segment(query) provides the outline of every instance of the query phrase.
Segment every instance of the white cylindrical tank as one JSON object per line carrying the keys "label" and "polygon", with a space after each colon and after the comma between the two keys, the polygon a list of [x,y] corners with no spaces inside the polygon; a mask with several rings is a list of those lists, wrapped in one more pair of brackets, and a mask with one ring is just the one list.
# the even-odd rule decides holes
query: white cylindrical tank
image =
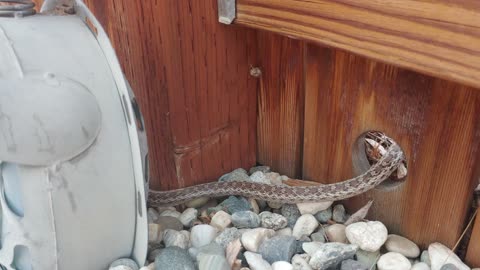
{"label": "white cylindrical tank", "polygon": [[[18,16],[11,18],[0,17],[0,172],[1,234],[0,263],[4,268],[21,270],[34,269],[54,269],[85,270],[107,269],[111,262],[120,258],[132,258],[140,265],[144,264],[147,250],[147,223],[145,181],[146,151],[142,121],[137,109],[132,106],[134,99],[125,80],[113,50],[104,31],[82,2],[77,2],[76,15],[64,16],[48,16],[44,15]],[[93,32],[88,25],[92,25],[96,28]]]}

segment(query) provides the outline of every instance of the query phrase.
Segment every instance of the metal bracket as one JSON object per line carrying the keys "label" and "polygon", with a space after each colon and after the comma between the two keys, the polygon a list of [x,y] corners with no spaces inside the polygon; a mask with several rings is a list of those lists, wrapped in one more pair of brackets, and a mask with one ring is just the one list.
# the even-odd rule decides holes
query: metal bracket
{"label": "metal bracket", "polygon": [[232,24],[232,23],[236,17],[236,0],[217,0],[218,2],[218,10],[219,22],[225,24]]}

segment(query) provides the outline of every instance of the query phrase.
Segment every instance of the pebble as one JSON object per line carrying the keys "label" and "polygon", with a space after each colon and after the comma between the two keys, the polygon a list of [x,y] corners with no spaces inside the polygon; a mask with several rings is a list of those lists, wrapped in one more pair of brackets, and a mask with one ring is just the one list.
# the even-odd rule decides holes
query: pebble
{"label": "pebble", "polygon": [[346,226],[342,224],[334,224],[325,228],[325,234],[330,242],[336,242],[345,243],[347,242],[346,233]]}
{"label": "pebble", "polygon": [[275,230],[278,230],[286,227],[288,223],[287,219],[284,216],[266,211],[263,212],[259,214],[260,219],[261,227],[267,228]]}
{"label": "pebble", "polygon": [[399,235],[391,234],[387,236],[387,240],[385,243],[385,247],[388,251],[392,252],[396,252],[401,254],[409,258],[417,258],[420,254],[420,249],[415,243],[408,239]]}
{"label": "pebble", "polygon": [[312,234],[314,230],[318,227],[319,223],[318,222],[312,214],[305,214],[301,216],[300,216],[294,226],[292,234],[297,240],[301,238],[302,235],[308,235]]}
{"label": "pebble", "polygon": [[362,250],[373,252],[377,251],[384,244],[387,239],[388,233],[387,229],[384,224],[378,221],[371,221],[367,222],[359,222],[351,224],[346,227],[346,236],[350,243],[358,245]]}
{"label": "pebble", "polygon": [[280,174],[279,174],[275,172],[268,172],[270,173],[265,173],[265,175],[268,181],[273,185],[283,185],[283,182],[281,177]]}
{"label": "pebble", "polygon": [[197,248],[208,244],[212,242],[215,238],[217,234],[217,229],[214,227],[209,225],[203,224],[202,225],[198,225],[194,226],[191,230],[191,244],[192,246]]}
{"label": "pebble", "polygon": [[293,270],[293,265],[285,261],[278,261],[272,264],[272,269],[275,270]]}
{"label": "pebble", "polygon": [[399,253],[395,252],[389,252],[387,253],[382,255],[379,259],[377,263],[377,266],[379,270],[409,270],[412,266],[409,260],[403,255]]}
{"label": "pebble", "polygon": [[342,261],[341,265],[340,270],[368,270],[369,268],[360,262],[356,261],[352,259],[348,259],[344,261]]}
{"label": "pebble", "polygon": [[272,169],[268,166],[257,166],[250,168],[249,171],[250,174],[254,174],[256,172],[269,173],[271,170]]}
{"label": "pebble", "polygon": [[183,249],[187,249],[189,245],[189,239],[187,235],[181,232],[169,229],[166,229],[164,233],[163,240],[166,247],[175,246],[179,247]]}
{"label": "pebble", "polygon": [[440,270],[458,270],[458,268],[454,265],[449,263],[444,265],[443,265]]}
{"label": "pebble", "polygon": [[268,201],[267,204],[270,208],[275,209],[280,209],[284,204],[280,202],[276,202]]}
{"label": "pebble", "polygon": [[189,208],[200,208],[206,204],[209,200],[211,198],[207,197],[201,197],[192,200],[185,203],[185,206]]}
{"label": "pebble", "polygon": [[342,261],[353,258],[358,248],[358,245],[353,245],[338,243],[324,243],[319,248],[311,257],[309,264],[312,268],[317,269],[327,269],[331,268],[338,267]]}
{"label": "pebble", "polygon": [[313,215],[319,212],[327,209],[331,206],[333,202],[332,201],[328,201],[326,202],[314,202],[302,203],[298,203],[296,204],[301,214],[302,215],[307,214],[311,214]]}
{"label": "pebble", "polygon": [[293,256],[292,261],[293,269],[296,270],[312,270],[311,266],[308,263],[309,259],[310,261],[310,256],[307,254],[297,254]]}
{"label": "pebble", "polygon": [[162,270],[166,269],[173,270],[195,270],[195,265],[193,261],[187,251],[178,247],[168,247],[161,250],[155,259],[155,270]]}
{"label": "pebble", "polygon": [[168,210],[176,211],[176,208],[172,206],[164,206],[166,207],[159,206],[161,207],[157,207],[157,209],[156,209],[159,215],[165,211]]}
{"label": "pebble", "polygon": [[255,213],[251,211],[238,211],[240,212],[236,212],[231,216],[231,220],[234,226],[238,228],[254,228],[259,227],[260,223],[260,217]]}
{"label": "pebble", "polygon": [[326,242],[325,237],[323,230],[320,232],[321,231],[311,234],[311,237],[312,241],[317,242],[325,243]]}
{"label": "pebble", "polygon": [[292,229],[288,227],[286,228],[281,229],[277,231],[276,230],[276,235],[292,236]]}
{"label": "pebble", "polygon": [[242,244],[245,249],[249,251],[256,252],[257,252],[260,245],[264,240],[272,237],[275,235],[275,231],[270,229],[262,228],[256,228],[248,231],[242,234],[241,239]]}
{"label": "pebble", "polygon": [[160,214],[160,216],[169,217],[173,217],[179,219],[179,218],[181,215],[181,213],[175,210],[172,210],[168,209],[164,211]]}
{"label": "pebble", "polygon": [[151,263],[147,266],[143,266],[145,267],[140,268],[140,270],[155,270],[155,264],[153,263]]}
{"label": "pebble", "polygon": [[230,214],[241,211],[247,211],[251,210],[251,205],[248,200],[243,197],[239,197],[231,196],[222,202],[217,206],[209,209],[209,213],[214,212],[216,212],[222,210]]}
{"label": "pebble", "polygon": [[159,244],[163,239],[163,233],[162,226],[158,224],[153,223],[149,223],[148,226],[148,242],[154,244]]}
{"label": "pebble", "polygon": [[419,263],[416,263],[412,266],[411,270],[430,270],[430,268],[426,263],[422,262],[417,262]]}
{"label": "pebble", "polygon": [[158,219],[159,215],[159,214],[156,210],[152,208],[148,208],[147,213],[147,217],[148,223],[152,223],[154,222]]}
{"label": "pebble", "polygon": [[232,220],[231,215],[223,211],[218,211],[212,218],[210,224],[210,225],[215,227],[219,230],[222,231],[232,223]]}
{"label": "pebble", "polygon": [[249,266],[251,270],[272,270],[272,268],[270,264],[262,258],[263,257],[259,254],[247,251],[244,254],[244,255]]}
{"label": "pebble", "polygon": [[178,219],[179,219],[182,224],[186,227],[191,227],[193,223],[196,219],[198,214],[198,210],[194,208],[187,208],[180,216]]}
{"label": "pebble", "polygon": [[342,204],[338,204],[334,206],[332,215],[332,219],[336,222],[340,223],[344,223],[347,219],[346,211],[343,205]]}
{"label": "pebble", "polygon": [[249,198],[248,201],[250,203],[252,211],[257,214],[261,213],[260,212],[260,208],[258,203],[256,199],[252,198]]}
{"label": "pebble", "polygon": [[356,254],[357,261],[358,261],[369,267],[370,270],[375,270],[376,268],[376,263],[381,254],[380,255],[380,251],[372,252],[370,252],[359,249]]}
{"label": "pebble", "polygon": [[288,226],[288,227],[293,228],[297,220],[301,215],[301,214],[298,208],[295,204],[284,204],[281,209],[281,214],[285,217],[287,218]]}
{"label": "pebble", "polygon": [[231,269],[225,257],[216,255],[203,255],[205,256],[200,256],[198,264],[198,269],[201,270],[229,270]]}
{"label": "pebble", "polygon": [[458,257],[455,253],[454,253],[448,248],[442,244],[438,243],[431,243],[428,248],[428,252],[431,264],[431,270],[440,270],[443,265],[449,263],[454,265],[460,270],[469,270],[470,268],[463,263]]}
{"label": "pebble", "polygon": [[325,243],[317,242],[306,242],[302,244],[302,248],[306,254],[307,253],[310,256],[312,256],[316,251],[320,249],[320,247]]}
{"label": "pebble", "polygon": [[308,237],[309,236],[303,235],[301,238],[296,241],[296,249],[295,253],[298,254],[304,253],[303,246],[304,243],[309,243],[313,241]]}
{"label": "pebble", "polygon": [[248,181],[250,180],[249,177],[247,173],[244,169],[240,168],[229,173],[225,174],[220,177],[218,181],[220,182],[237,181]]}
{"label": "pebble", "polygon": [[[136,262],[131,259],[127,258],[121,258],[123,259],[118,259],[113,262],[110,264],[109,269],[122,270],[139,270],[139,268]],[[120,268],[123,267],[125,268]]]}
{"label": "pebble", "polygon": [[151,250],[148,252],[148,256],[147,257],[148,261],[149,261],[153,262],[158,254],[160,253],[161,249],[157,248],[158,249]]}
{"label": "pebble", "polygon": [[222,246],[214,242],[207,245],[201,247],[197,249],[196,254],[196,256],[195,256],[197,259],[198,260],[200,256],[207,255],[216,255],[224,257],[225,255],[225,250]]}
{"label": "pebble", "polygon": [[250,177],[250,181],[256,183],[266,184],[270,185],[271,184],[269,180],[267,178],[265,174],[261,171],[255,171]]}
{"label": "pebble", "polygon": [[269,263],[273,263],[279,261],[290,261],[296,250],[296,241],[294,237],[290,236],[274,236],[264,240],[260,245],[258,251],[262,256],[264,260],[268,261]]}
{"label": "pebble", "polygon": [[220,245],[224,248],[226,248],[228,244],[236,239],[238,239],[241,237],[241,233],[240,232],[237,228],[233,227],[231,228],[227,228],[220,233],[215,239],[215,242]]}
{"label": "pebble", "polygon": [[169,216],[160,216],[155,223],[161,226],[160,229],[163,230],[170,229],[179,231],[183,229],[183,225],[178,218],[173,217]]}
{"label": "pebble", "polygon": [[330,220],[332,219],[332,215],[333,215],[331,206],[328,208],[324,210],[320,211],[314,215],[317,220],[321,223],[326,223]]}
{"label": "pebble", "polygon": [[420,261],[425,263],[429,266],[431,265],[430,258],[430,254],[429,256],[428,250],[424,250],[421,254],[420,257]]}

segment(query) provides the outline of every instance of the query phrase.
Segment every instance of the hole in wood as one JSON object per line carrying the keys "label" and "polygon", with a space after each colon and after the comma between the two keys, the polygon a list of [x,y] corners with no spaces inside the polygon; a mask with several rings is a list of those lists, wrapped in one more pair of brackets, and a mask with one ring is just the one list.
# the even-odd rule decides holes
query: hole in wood
{"label": "hole in wood", "polygon": [[[360,135],[355,142],[353,151],[352,152],[352,156],[354,173],[358,175],[365,172],[385,154],[391,143],[395,141],[382,132],[378,131],[369,131]],[[407,171],[407,165],[405,160],[402,165],[386,180],[376,187],[377,189],[386,190],[390,190],[398,187],[406,181]]]}

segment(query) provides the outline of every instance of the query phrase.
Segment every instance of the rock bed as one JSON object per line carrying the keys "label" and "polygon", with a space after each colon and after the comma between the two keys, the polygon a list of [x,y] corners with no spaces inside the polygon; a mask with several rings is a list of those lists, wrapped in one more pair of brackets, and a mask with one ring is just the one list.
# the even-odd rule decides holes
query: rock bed
{"label": "rock bed", "polygon": [[[470,269],[447,247],[439,243],[431,243],[427,250],[421,251],[415,243],[399,235],[389,234],[385,225],[378,221],[365,221],[361,219],[368,209],[361,210],[350,217],[343,205],[332,202],[287,204],[272,203],[240,197],[231,196],[222,200],[202,198],[191,201],[181,207],[148,208],[148,223],[149,245],[148,266],[143,266],[140,270],[227,270],[231,269],[252,270],[313,270],[322,269],[365,270],[369,269],[390,270],[428,269],[439,270]],[[242,169],[238,169],[221,177],[219,181],[241,180],[280,185],[289,178],[273,172],[266,166],[252,167],[248,173]],[[134,261],[123,259],[113,263],[110,268],[116,270],[139,270]]]}

